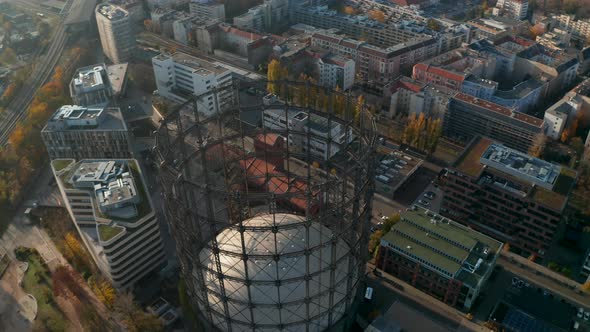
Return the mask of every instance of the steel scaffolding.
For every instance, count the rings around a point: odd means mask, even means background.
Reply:
[[[155,152],[160,164],[159,178],[163,189],[166,216],[176,242],[179,259],[189,298],[208,330],[237,331],[306,331],[343,330],[351,323],[363,289],[374,185],[374,148],[376,140],[375,121],[365,105],[358,102],[350,95],[309,84],[284,81],[270,82],[239,82],[192,98],[166,115],[157,131]],[[273,88],[281,97],[276,101],[253,93]],[[264,125],[268,112],[280,115],[276,126]]]

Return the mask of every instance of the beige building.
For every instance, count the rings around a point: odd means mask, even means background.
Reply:
[[[105,55],[112,63],[116,64],[129,61],[132,57],[135,50],[135,37],[132,28],[131,19],[128,11],[120,7],[110,4],[99,4],[96,8],[96,21],[103,51]]]
[[[84,243],[102,274],[110,280],[115,288],[122,290],[132,288],[135,283],[150,273],[159,270],[165,263],[165,254],[161,238],[159,224],[140,168],[136,160],[82,160],[78,162],[71,159],[57,159],[52,162],[52,169],[66,207]]]

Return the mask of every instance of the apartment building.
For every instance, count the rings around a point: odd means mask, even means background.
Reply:
[[[333,89],[339,87],[343,90],[348,90],[354,84],[355,74],[355,63],[352,59],[343,57],[338,55],[331,54],[318,60],[318,67],[319,77],[318,84],[322,86],[328,87]]]
[[[547,86],[545,82],[540,81],[541,77],[522,77],[523,81],[515,80],[516,84],[510,87],[505,83],[502,90],[493,78],[499,76],[505,82],[507,78],[511,76],[510,72],[497,73],[498,61],[496,57],[476,53],[467,48],[461,48],[456,50],[442,54],[434,58],[415,65],[413,69],[413,78],[420,81],[430,83],[439,88],[455,90],[510,108],[519,112],[525,112],[537,105]]]
[[[571,37],[582,41],[586,41],[590,36],[590,20],[586,19],[582,20],[576,20],[574,15],[560,14],[562,15],[552,15],[551,18],[558,28],[562,29],[571,33]]]
[[[406,115],[413,113],[419,114],[422,113],[429,117],[438,118],[443,118],[447,110],[450,99],[456,92],[449,89],[445,89],[429,84],[421,82],[405,76],[401,76],[394,80],[384,88],[385,95],[389,97],[390,104],[388,116],[393,118],[401,114]]]
[[[193,45],[199,43],[198,35],[198,31],[205,29],[216,24],[217,21],[198,16],[191,14],[185,14],[183,15],[175,15],[171,21],[172,23],[172,31],[174,40],[175,40],[185,45]],[[167,25],[166,21],[163,25]]]
[[[377,85],[382,86],[405,71],[410,71],[414,63],[428,59],[436,54],[437,45],[436,40],[430,38],[411,41],[386,48],[377,47],[366,42],[357,40],[336,34],[334,31],[326,30],[322,30],[313,33],[311,41],[312,46],[326,49],[338,55],[349,57],[355,62],[355,70],[363,80],[373,82]]]
[[[177,8],[183,6],[189,5],[189,4],[191,0],[147,0],[147,5],[150,10],[152,10],[156,8]]]
[[[498,0],[496,4],[496,8],[500,10],[500,12],[508,16],[519,20],[523,20],[527,17],[528,13],[528,0]]]
[[[340,123],[335,120],[330,120],[317,114],[309,113],[297,108],[286,109],[282,107],[280,108],[270,108],[263,111],[262,123],[265,128],[278,131],[278,133],[284,136],[290,147],[294,151],[300,151],[302,159],[306,157],[308,152],[314,158],[319,158],[322,160],[327,160],[331,158],[340,151],[353,140],[353,135],[351,129],[347,132]],[[306,134],[296,134],[299,133],[310,133],[309,141]],[[296,131],[296,133],[288,133],[287,129]]]
[[[579,124],[580,119],[590,117],[590,80],[586,79],[567,93],[559,100],[545,111],[544,117],[545,123],[545,131],[546,135],[556,140],[561,138],[563,131]]]
[[[95,11],[97,25],[103,52],[110,61],[115,64],[127,62],[132,58],[135,51],[135,38],[131,23],[131,19],[128,11],[116,5],[104,3],[97,6]]]
[[[205,116],[211,116],[218,110],[223,110],[231,105],[234,99],[232,89],[224,89],[232,84],[233,80],[232,72],[224,67],[183,53],[178,52],[173,54],[161,54],[153,58],[152,61],[156,83],[159,95],[178,103],[183,103],[193,97],[197,96],[197,103],[198,111]],[[220,89],[218,94],[212,93],[216,89]]]
[[[498,39],[518,32],[527,28],[527,23],[519,20],[508,17],[502,17],[495,16],[487,18],[478,18],[468,21],[466,24],[473,28],[471,36],[471,40],[487,39],[493,41]]]
[[[537,135],[543,133],[544,125],[544,120],[530,116],[520,112],[516,112],[500,105],[462,93],[457,93],[450,101],[448,109],[444,116],[443,127],[443,134],[448,137],[465,142],[469,142],[474,137],[478,135],[486,136],[503,143],[510,147],[526,153],[534,143]]]
[[[131,158],[133,154],[131,135],[127,127],[120,109],[114,107],[92,108],[70,105],[64,105],[57,110],[49,120],[41,132],[41,137],[47,149],[50,159],[68,158],[77,160],[103,158],[124,159]]]
[[[479,138],[474,140],[441,180],[441,187],[444,193],[441,211],[444,215],[492,237],[509,244],[512,250],[526,257],[533,255],[542,258],[554,240],[569,194],[575,183],[576,172],[568,168],[550,163],[510,148],[487,138]]]
[[[559,140],[565,128],[569,118],[571,114],[575,112],[575,108],[564,99],[561,99],[545,111],[544,115],[545,131],[545,135],[550,138],[555,140]]]
[[[165,264],[165,255],[158,220],[139,166],[135,159],[100,159],[96,160],[88,159],[77,161],[70,159],[57,159],[52,161],[52,170],[67,209],[84,243],[102,274],[109,279],[117,290],[127,290],[132,288],[136,282],[151,273],[160,270]]]
[[[543,33],[543,34],[536,37],[535,41],[541,45],[551,50],[556,51],[562,51],[571,45],[570,44],[571,34],[567,31],[560,29],[556,28],[551,31]]]
[[[115,102],[120,96],[125,94],[127,83],[127,66],[126,62],[121,64],[113,65],[97,64],[77,69],[69,85],[70,95],[74,104],[80,106],[101,108],[107,106],[110,102]]]
[[[400,221],[391,227],[391,231],[382,237],[376,262],[376,266],[384,271],[389,273],[451,306],[453,306],[465,311],[469,311],[494,269],[503,244],[494,239],[456,222],[427,210],[416,207],[402,213]]]
[[[245,13],[233,18],[233,24],[241,29],[251,30],[261,32],[270,32],[277,26],[282,26],[288,24],[289,20],[289,0],[266,0],[261,4],[250,9]]]
[[[216,0],[192,0],[189,6],[190,10],[190,14],[201,18],[223,22],[225,19],[225,8],[224,4]]]

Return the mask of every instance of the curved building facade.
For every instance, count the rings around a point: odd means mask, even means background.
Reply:
[[[348,96],[313,86],[287,82],[277,82],[275,88],[283,94],[277,99],[247,96],[240,92],[250,88],[265,89],[262,85],[238,83],[229,88],[235,97],[232,106],[219,108],[215,114],[199,112],[200,98],[219,104],[218,96],[229,92],[212,90],[179,107],[164,119],[157,133],[155,153],[160,163],[160,177],[164,190],[166,215],[175,241],[189,300],[208,330],[229,331],[309,331],[342,330],[352,321],[358,301],[362,295],[374,184],[374,164],[375,124],[366,107],[355,107],[354,100]],[[261,119],[270,108],[283,116],[277,123],[297,121],[297,125],[268,125]],[[315,153],[317,149],[325,149],[324,153]]]

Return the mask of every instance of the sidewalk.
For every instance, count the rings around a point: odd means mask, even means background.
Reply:
[[[456,322],[459,326],[457,330],[458,331],[488,332],[490,330],[483,326],[479,325],[474,322],[467,319],[464,313],[415,288],[409,284],[386,273],[380,270],[381,274],[380,278],[376,276],[371,272],[368,273],[368,278],[384,281],[382,284],[387,286],[387,288],[397,293],[399,296],[419,303],[438,314]],[[367,263],[367,271],[372,271],[375,267],[372,263]],[[394,287],[391,283],[403,286],[399,288]]]

